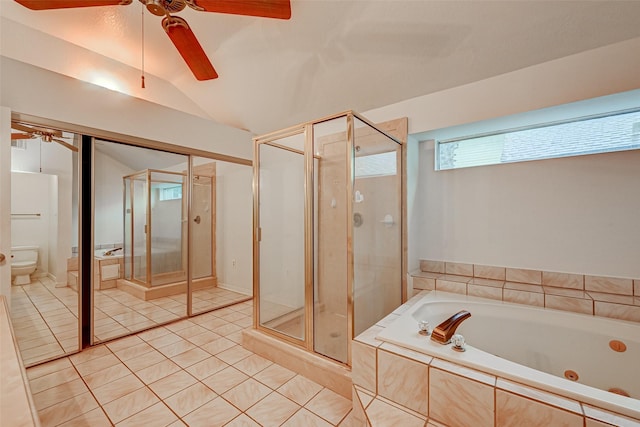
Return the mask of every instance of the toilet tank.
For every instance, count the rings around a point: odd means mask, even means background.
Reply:
[[[12,262],[37,262],[38,258],[38,246],[17,246],[11,248]]]

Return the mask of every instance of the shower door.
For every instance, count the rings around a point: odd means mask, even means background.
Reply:
[[[259,188],[257,238],[259,248],[257,252],[259,291],[259,325],[278,333],[292,341],[302,344],[307,334],[305,329],[307,314],[305,310],[306,281],[305,258],[305,176],[304,134],[299,134],[258,145],[258,172],[256,176]]]
[[[150,170],[149,195],[149,224],[147,228],[147,237],[150,242],[150,281],[152,286],[182,283],[186,282],[187,248],[186,212],[187,210],[185,185],[186,177],[183,173],[154,170]]]
[[[131,205],[132,229],[131,234],[132,240],[132,244],[129,248],[132,265],[132,275],[133,279],[143,283],[147,283],[147,251],[148,241],[147,206],[147,173],[135,175],[131,179],[132,192]]]

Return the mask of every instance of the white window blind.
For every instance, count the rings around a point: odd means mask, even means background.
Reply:
[[[436,169],[442,170],[487,165],[601,153],[636,149],[640,149],[640,111],[633,111],[567,122],[547,124],[529,128],[468,137],[437,142],[436,148],[437,156]]]

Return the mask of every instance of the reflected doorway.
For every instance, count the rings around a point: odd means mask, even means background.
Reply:
[[[23,362],[28,366],[71,353],[79,350],[78,294],[73,287],[78,277],[68,273],[69,266],[73,267],[78,255],[78,155],[79,135],[28,123],[12,122],[11,145],[11,257],[12,272],[11,299],[11,319]]]
[[[191,313],[196,314],[252,299],[252,260],[251,255],[252,225],[252,168],[248,165],[228,162],[193,156],[192,160],[190,233],[191,237],[191,270],[192,274]]]

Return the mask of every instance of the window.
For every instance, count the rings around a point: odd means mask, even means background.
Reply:
[[[182,198],[182,185],[174,185],[176,186],[164,187],[160,189],[159,199],[160,201],[180,199]]]
[[[357,156],[355,159],[355,177],[361,178],[368,177],[394,175],[397,173],[397,160],[395,151],[361,156]]]
[[[27,140],[11,140],[11,147],[16,149],[23,150],[27,150]]]
[[[640,111],[624,112],[559,123],[553,123],[515,130],[498,132],[462,138],[437,141],[436,148],[436,170],[444,170],[468,167],[572,156],[619,151],[636,149],[640,149]]]

